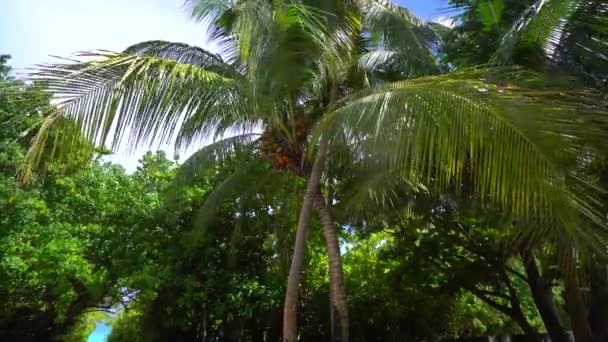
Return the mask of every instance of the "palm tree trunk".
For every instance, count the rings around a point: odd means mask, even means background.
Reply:
[[[608,271],[606,263],[601,259],[594,256],[591,260],[590,283],[589,316],[588,314],[590,324],[594,338],[598,341],[608,341]]]
[[[586,308],[576,274],[567,274],[565,277],[565,297],[569,315],[570,316],[572,329],[576,342],[593,342],[594,340],[591,328],[587,316]]]
[[[321,192],[318,191],[314,201],[314,205],[319,214],[322,225],[327,247],[329,265],[330,287],[331,317],[332,329],[331,327],[332,340],[337,341],[344,342],[349,340],[349,322],[343,271],[341,261],[339,242],[333,219],[330,211]]]
[[[297,341],[297,321],[298,299],[298,290],[303,262],[306,246],[306,242],[312,214],[313,203],[318,190],[323,169],[323,163],[327,148],[328,141],[326,135],[321,135],[320,144],[308,181],[307,186],[300,213],[297,227],[293,255],[289,272],[285,299],[283,317],[283,340],[286,342],[293,342]]]

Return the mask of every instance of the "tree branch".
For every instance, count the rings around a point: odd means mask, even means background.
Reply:
[[[468,290],[480,299],[485,302],[490,306],[499,311],[511,317],[513,313],[513,309],[505,305],[499,303],[483,295],[483,293],[479,290],[473,287],[469,287],[471,288],[467,288]]]
[[[519,278],[525,282],[529,281],[528,280],[528,278],[526,276],[519,272],[508,266],[505,266],[506,271],[515,276]]]
[[[97,307],[93,307],[95,308],[90,308],[85,310],[85,312],[104,312],[112,314],[116,314],[117,310],[115,308]]]
[[[517,299],[517,293],[510,280],[506,272],[504,267],[503,266],[500,270],[500,274],[503,282],[504,282],[507,287],[510,296],[509,300]]]
[[[511,300],[511,297],[508,296],[502,293],[498,292],[491,291],[485,290],[475,289],[481,294],[482,294],[495,297],[500,298],[507,300]]]

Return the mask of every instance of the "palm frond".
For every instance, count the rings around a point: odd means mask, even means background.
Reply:
[[[252,151],[254,144],[260,135],[255,133],[249,133],[225,138],[214,142],[200,149],[187,159],[178,169],[174,181],[176,184],[181,185],[189,184],[197,175],[205,171],[211,166],[220,164],[228,160],[238,153],[243,153],[246,151]]]
[[[219,54],[214,54],[204,49],[183,43],[164,41],[158,40],[156,41],[149,41],[138,43],[127,48],[123,53],[131,55],[143,55],[172,60],[182,64],[189,64],[201,67],[207,70],[215,72],[225,77],[237,78],[241,75],[238,68],[225,62]]]
[[[490,61],[491,64],[512,64],[516,48],[523,46],[527,48],[533,48],[537,47],[541,48],[541,53],[548,57],[552,55],[562,38],[563,34],[563,29],[581,2],[580,0],[538,0],[527,8],[515,22],[499,44],[499,47]]]
[[[386,49],[392,51],[399,51],[403,56],[402,61],[407,60],[409,65],[415,65],[418,74],[432,74],[438,71],[431,49],[432,42],[439,38],[433,34],[434,30],[430,29],[426,22],[416,16],[409,10],[391,2],[386,0],[363,0],[360,5],[364,14],[364,27],[368,30],[372,38],[377,44],[379,49]]]
[[[151,143],[153,138],[158,143],[170,142],[180,123],[204,108],[226,105],[220,102],[222,98],[214,97],[209,94],[220,94],[219,88],[224,94],[237,91],[234,80],[194,64],[181,63],[171,59],[150,56],[145,54],[126,54],[100,51],[80,54],[81,58],[94,59],[86,62],[46,65],[40,66],[33,75],[34,79],[44,84],[57,101],[58,113],[66,118],[73,119],[82,130],[86,138],[95,145],[104,145],[109,142],[114,149],[126,138],[132,149],[145,142]],[[217,59],[207,59],[210,66],[218,66]],[[174,54],[172,58],[180,58]],[[184,48],[183,54],[188,54]],[[131,51],[139,50],[134,47]]]
[[[228,34],[232,23],[230,14],[234,12],[237,5],[235,1],[227,0],[185,0],[185,7],[193,19],[208,25],[212,38],[216,38],[219,33]]]
[[[572,166],[586,139],[587,130],[592,120],[608,121],[608,114],[585,102],[592,94],[583,89],[573,89],[570,84],[561,90],[549,84],[538,84],[532,73],[513,68],[507,73],[519,76],[504,82],[489,79],[488,71],[476,69],[456,74],[388,84],[359,93],[341,103],[339,108],[328,116],[319,128],[343,132],[351,146],[355,146],[355,160],[363,160],[371,156],[385,156],[384,167],[410,182],[427,184],[438,190],[459,189],[470,179],[474,191],[479,197],[526,219],[537,220],[544,229],[550,229],[557,219],[572,230],[576,225],[576,218],[581,215],[598,224],[604,221],[597,203],[598,194],[572,185],[568,168]]]
[[[216,187],[207,195],[203,204],[196,214],[194,225],[199,234],[203,234],[214,222],[218,212],[221,208],[222,204],[228,202],[236,203],[241,213],[248,209],[248,205],[255,202],[260,194],[270,189],[275,189],[287,183],[284,182],[289,179],[289,175],[272,173],[265,162],[259,159],[247,154],[235,157],[238,162],[238,167]]]
[[[608,32],[608,3],[602,0],[581,1],[574,13],[563,27],[560,41],[551,57],[552,61],[568,72],[598,87],[605,87],[607,82],[608,74]]]
[[[55,162],[66,166],[88,161],[94,152],[94,146],[87,141],[78,127],[73,120],[64,117],[56,112],[54,112],[41,119],[39,124],[30,129],[36,130],[31,146],[26,155],[25,159],[17,172],[17,177],[22,184],[27,184],[31,183],[35,180],[37,175],[44,175],[51,163]]]

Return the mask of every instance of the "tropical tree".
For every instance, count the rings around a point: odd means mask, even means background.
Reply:
[[[529,229],[522,232],[537,237],[547,232],[545,221],[563,229],[549,233],[574,232],[576,218],[581,213],[597,225],[602,220],[593,203],[595,191],[564,168],[580,150],[580,127],[593,120],[605,120],[593,97],[582,88],[562,88],[560,82],[516,68],[493,70],[465,70],[451,75],[411,78],[437,72],[429,39],[431,31],[408,11],[389,2],[372,0],[347,2],[283,1],[245,1],[237,3],[205,0],[188,1],[193,17],[210,25],[210,35],[221,43],[224,58],[188,45],[156,41],[137,44],[120,53],[102,52],[82,53],[90,61],[42,66],[33,77],[45,82],[60,102],[60,110],[49,117],[37,136],[59,118],[71,118],[93,144],[117,147],[124,141],[134,146],[176,139],[179,148],[210,138],[217,140],[194,155],[185,166],[185,172],[210,159],[221,160],[228,153],[244,145],[272,160],[277,170],[289,170],[308,179],[298,225],[284,308],[284,339],[295,341],[299,281],[308,227],[313,207],[321,214],[330,260],[331,295],[334,339],[348,340],[349,324],[338,240],[331,211],[332,201],[326,199],[321,186],[328,153],[331,159],[356,161],[365,171],[382,170],[388,172],[392,181],[431,185],[438,190],[459,185],[467,177],[473,178],[472,189],[483,198],[524,218]],[[246,167],[219,187],[220,194],[236,183],[237,176],[246,176]],[[368,187],[378,191],[378,182],[367,182]],[[225,139],[229,132],[240,134]]]
[[[297,283],[306,232],[314,199],[322,196],[318,188],[323,165],[324,145],[322,138],[316,163],[307,162],[300,132],[294,132],[299,113],[307,111],[304,121],[312,121],[336,103],[343,81],[338,74],[357,67],[351,54],[358,53],[352,45],[361,38],[360,18],[363,12],[354,6],[347,22],[330,24],[332,16],[299,3],[267,3],[245,2],[232,9],[220,2],[195,2],[192,11],[201,21],[217,16],[213,34],[222,37],[239,51],[227,62],[202,50],[176,44],[157,42],[140,44],[128,49],[125,54],[98,53],[90,55],[104,60],[79,64],[47,66],[36,75],[50,84],[50,89],[63,99],[65,111],[59,114],[75,118],[90,139],[99,144],[105,142],[108,136],[113,135],[112,145],[116,146],[128,130],[133,143],[143,142],[154,136],[160,140],[167,139],[183,112],[187,113],[178,135],[178,145],[186,144],[202,136],[220,136],[234,126],[250,131],[262,122],[267,128],[269,140],[274,138],[287,148],[295,150],[295,156],[273,154],[278,168],[285,168],[285,158],[296,172],[310,178],[294,255],[293,269],[286,302],[286,320],[286,330],[295,337],[295,307],[297,303]],[[347,340],[348,322],[339,259],[339,247],[331,217],[327,209],[323,216],[332,255],[332,300],[342,326],[341,333]],[[405,36],[411,40],[417,38],[411,14],[399,8],[371,2],[377,16],[394,17],[393,22],[406,27]],[[419,62],[432,66],[426,46],[419,43],[417,47],[406,46],[410,52],[420,48],[424,54]],[[227,146],[225,139],[206,149],[205,153]],[[230,142],[251,141],[251,135],[241,135]],[[350,57],[350,63],[338,64],[337,57]],[[381,18],[370,21],[370,27],[378,26]],[[324,201],[316,201],[322,211]],[[274,61],[262,68],[260,64]],[[269,23],[266,28],[260,22]]]

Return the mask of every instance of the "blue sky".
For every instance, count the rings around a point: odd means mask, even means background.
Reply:
[[[77,51],[96,49],[121,50],[134,43],[147,40],[158,39],[183,42],[208,48],[213,50],[213,46],[206,46],[205,32],[201,25],[188,20],[183,8],[183,0],[1,0],[0,5],[0,53],[8,53],[13,55],[13,65],[19,70],[31,65],[49,60],[49,55],[67,56]],[[397,0],[399,4],[409,8],[422,17],[427,19],[439,16],[448,0]]]
[[[148,40],[160,40],[177,41],[199,46],[214,51],[214,47],[206,44],[205,30],[201,25],[187,19],[183,6],[183,0],[0,0],[0,54],[7,53],[13,55],[12,64],[18,74],[23,73],[24,69],[35,64],[51,61],[50,55],[67,57],[76,52],[97,49],[120,51],[135,43]],[[407,7],[426,20],[443,15],[441,9],[446,7],[447,0],[396,0],[401,5]],[[119,153],[111,159],[121,164],[130,170],[134,169],[140,155],[126,155]]]
[[[104,342],[107,340],[107,336],[111,333],[111,328],[105,324],[101,322],[97,324],[95,331],[88,336],[87,342]]]

